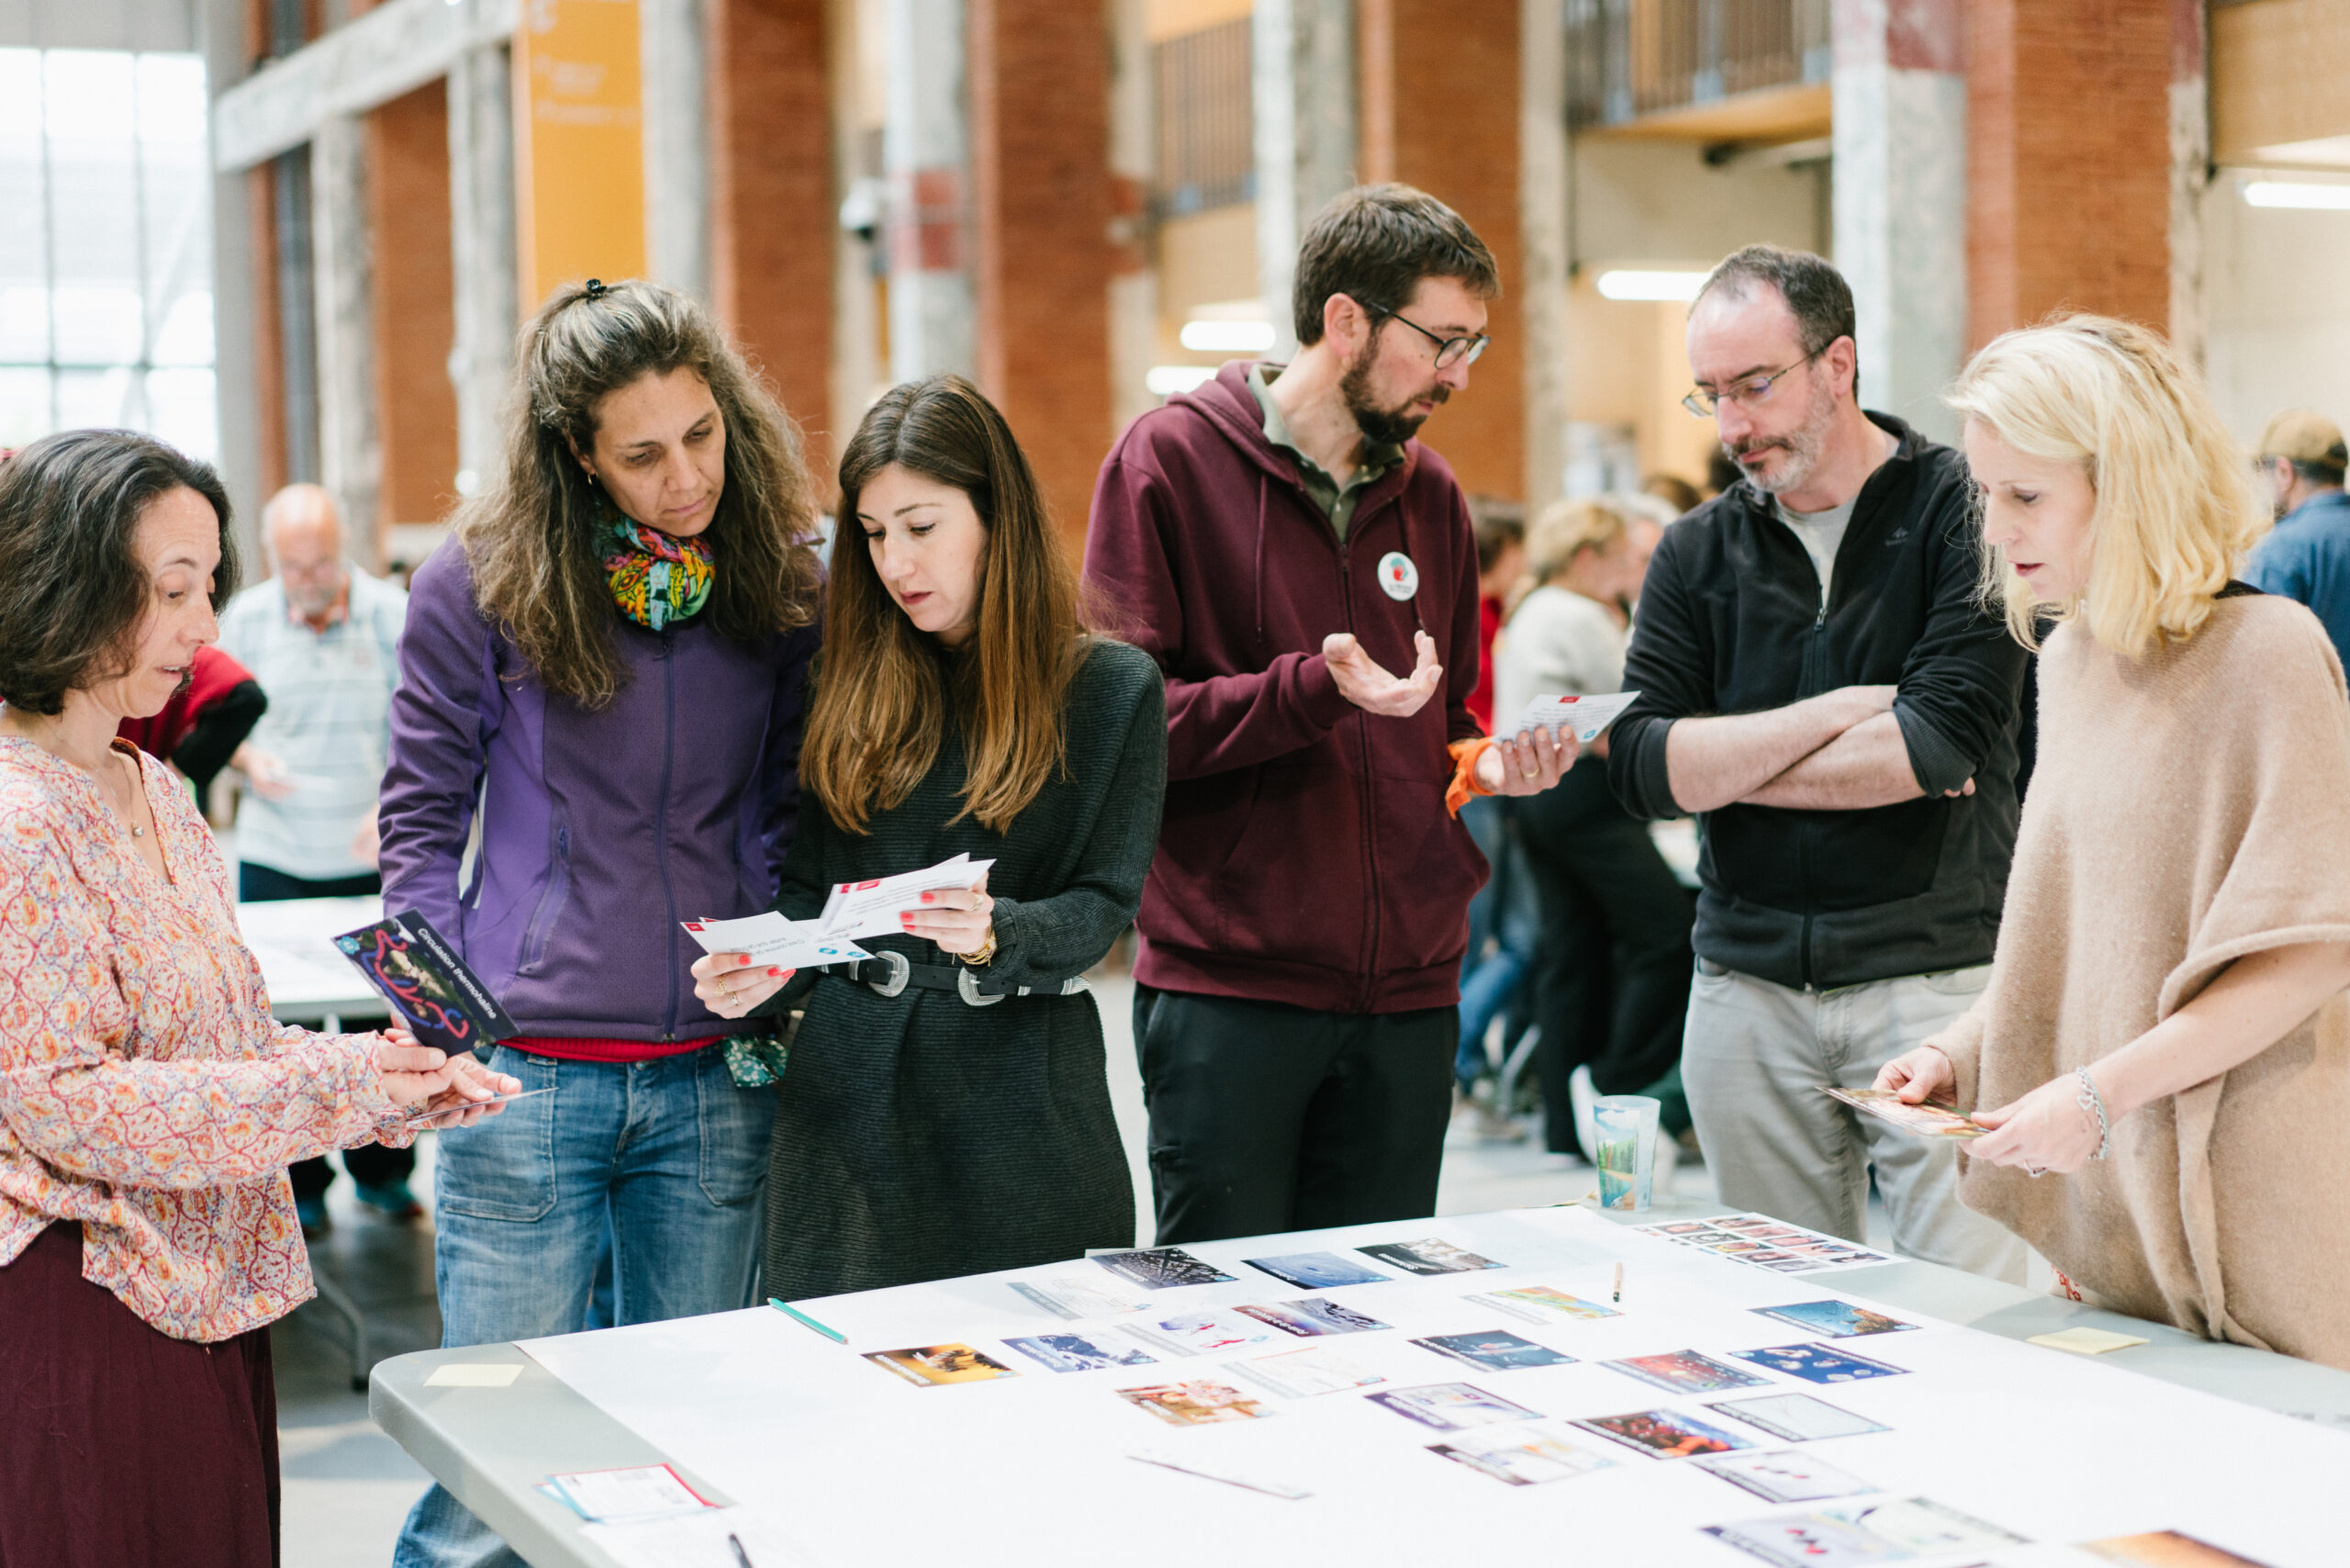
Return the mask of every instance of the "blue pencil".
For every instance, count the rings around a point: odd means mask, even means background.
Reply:
[[[771,1297],[768,1304],[801,1324],[824,1335],[834,1341],[845,1345],[846,1341],[845,1336],[800,1312],[779,1299]]]

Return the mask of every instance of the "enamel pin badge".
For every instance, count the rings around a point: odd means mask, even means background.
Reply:
[[[1379,561],[1377,570],[1380,586],[1390,598],[1398,601],[1407,601],[1416,596],[1419,582],[1416,567],[1409,557],[1400,552],[1390,552]]]

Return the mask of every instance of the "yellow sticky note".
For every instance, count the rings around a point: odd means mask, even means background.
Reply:
[[[2088,1355],[2098,1354],[2150,1342],[2145,1338],[2087,1327],[2077,1327],[2056,1332],[2031,1337],[2028,1343]]]
[[[521,1363],[449,1363],[437,1368],[424,1382],[427,1387],[474,1387],[502,1388],[509,1386],[523,1368]]]

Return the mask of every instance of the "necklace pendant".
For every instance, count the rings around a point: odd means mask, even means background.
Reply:
[[[135,839],[144,837],[144,828],[136,824],[132,824],[130,830],[132,835]]]

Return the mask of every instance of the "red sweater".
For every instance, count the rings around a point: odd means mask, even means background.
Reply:
[[[1483,856],[1444,806],[1450,742],[1483,734],[1466,701],[1478,678],[1477,562],[1465,497],[1443,459],[1414,441],[1399,465],[1361,492],[1343,546],[1301,483],[1292,458],[1266,441],[1245,362],[1231,362],[1213,382],[1136,420],[1113,448],[1097,482],[1086,552],[1086,576],[1127,638],[1157,657],[1165,675],[1170,738],[1162,834],[1140,906],[1136,980],[1161,989],[1275,1001],[1327,1012],[1382,1013],[1454,1004],[1469,901],[1487,874]],[[1351,631],[1381,666],[1401,674],[1414,665],[1413,632],[1425,628],[1446,668],[1444,690],[1408,720],[1368,715],[1341,697],[1319,651],[1327,633]],[[1417,592],[1399,602],[1382,588],[1379,563],[1395,551],[1416,566]]]

